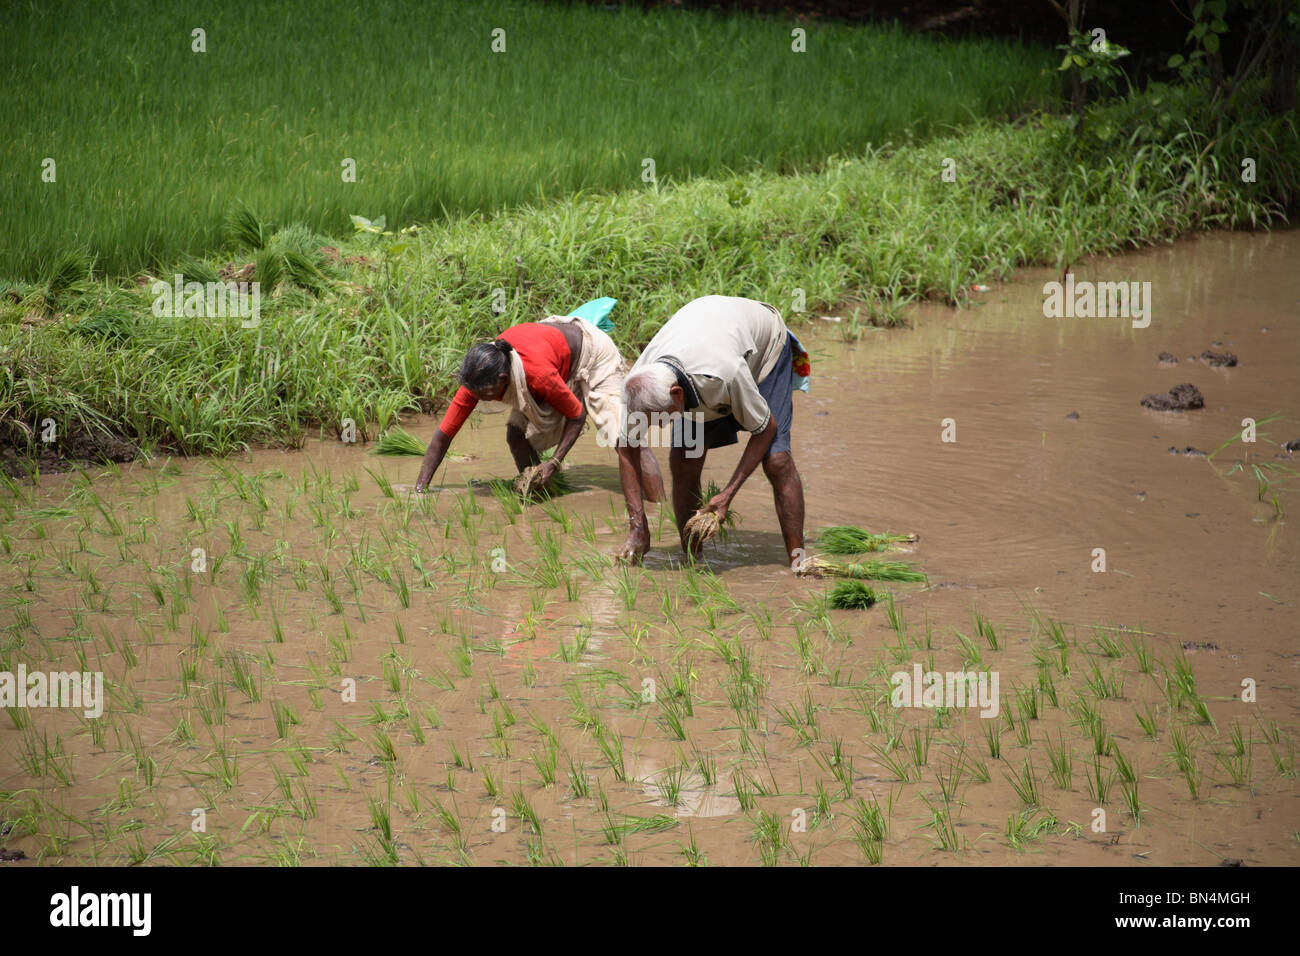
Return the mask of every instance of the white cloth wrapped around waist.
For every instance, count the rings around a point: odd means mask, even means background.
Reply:
[[[541,321],[552,324],[576,323],[583,337],[580,356],[566,383],[583,405],[598,430],[602,446],[613,447],[617,437],[622,407],[622,387],[626,366],[613,340],[593,324],[580,318],[552,316]],[[522,360],[516,351],[510,351],[511,386],[504,397],[513,410],[508,423],[524,430],[525,436],[538,452],[558,444],[567,420],[547,403],[538,401],[528,389]]]

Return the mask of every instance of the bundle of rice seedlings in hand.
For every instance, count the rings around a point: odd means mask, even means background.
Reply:
[[[427,450],[425,445],[412,435],[399,427],[392,427],[380,438],[371,454],[423,457]]]
[[[537,465],[527,467],[514,479],[514,488],[521,498],[528,499],[540,494],[550,496],[564,494],[572,490],[572,485],[562,470],[557,470],[547,487],[542,487],[540,483],[542,469],[544,462]]]
[[[911,582],[926,582],[926,576],[912,565],[905,562],[895,561],[870,560],[858,563],[841,561],[814,556],[806,561],[809,570],[817,572],[824,576],[852,579],[863,579]]]
[[[915,543],[919,537],[914,534],[881,533],[876,535],[856,526],[832,526],[822,530],[817,539],[818,549],[829,554],[847,555],[880,551],[894,545]]]
[[[714,479],[710,481],[702,497],[702,503],[706,504],[723,491]],[[728,508],[725,518],[721,519],[720,524],[720,529],[729,529],[740,520],[734,509]]]
[[[717,535],[721,528],[722,523],[713,511],[698,511],[685,522],[684,531],[688,543],[692,545],[701,544]]]
[[[858,580],[844,580],[836,583],[829,596],[829,603],[831,607],[839,609],[862,609],[869,608],[877,602],[878,598],[874,590],[870,587]]]

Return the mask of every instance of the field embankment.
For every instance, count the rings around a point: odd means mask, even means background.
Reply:
[[[1261,226],[1283,220],[1296,202],[1300,149],[1294,118],[1245,115],[1216,133],[1211,112],[1192,91],[1165,88],[1068,120],[1048,116],[1012,124],[982,123],[949,137],[829,161],[818,171],[786,175],[764,172],[536,204],[488,217],[472,213],[396,234],[361,232],[351,242],[334,241],[299,224],[277,228],[246,213],[233,222],[222,257],[183,260],[127,283],[88,280],[77,256],[64,256],[41,284],[11,284],[0,306],[0,347],[6,373],[0,384],[0,442],[30,453],[47,418],[71,441],[98,434],[139,447],[221,455],[253,443],[298,443],[310,427],[337,434],[344,419],[354,419],[362,437],[374,436],[404,410],[435,407],[448,392],[465,347],[510,324],[568,310],[586,299],[607,294],[619,298],[617,339],[627,348],[643,342],[682,302],[724,289],[774,302],[796,324],[810,313],[854,297],[865,302],[864,320],[891,323],[904,303],[921,297],[961,301],[971,283],[1029,264],[1064,265],[1082,256],[1164,241],[1194,229]],[[158,317],[155,281],[173,282],[176,274],[201,282],[239,276],[262,283],[258,320]],[[1257,176],[1243,182],[1241,157],[1253,157]]]

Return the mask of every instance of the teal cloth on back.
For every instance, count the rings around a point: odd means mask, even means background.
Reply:
[[[618,300],[610,297],[602,297],[585,303],[568,313],[569,316],[583,319],[591,323],[606,333],[610,333],[615,328],[613,321],[608,317]]]

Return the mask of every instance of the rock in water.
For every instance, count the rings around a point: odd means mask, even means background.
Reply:
[[[1204,360],[1212,367],[1235,367],[1238,363],[1237,357],[1232,352],[1217,352],[1207,349],[1201,353],[1200,358]]]
[[[1204,408],[1204,400],[1202,395],[1195,385],[1188,383],[1182,383],[1177,385],[1166,394],[1153,393],[1146,396],[1141,400],[1141,405],[1160,411],[1181,411]]]

